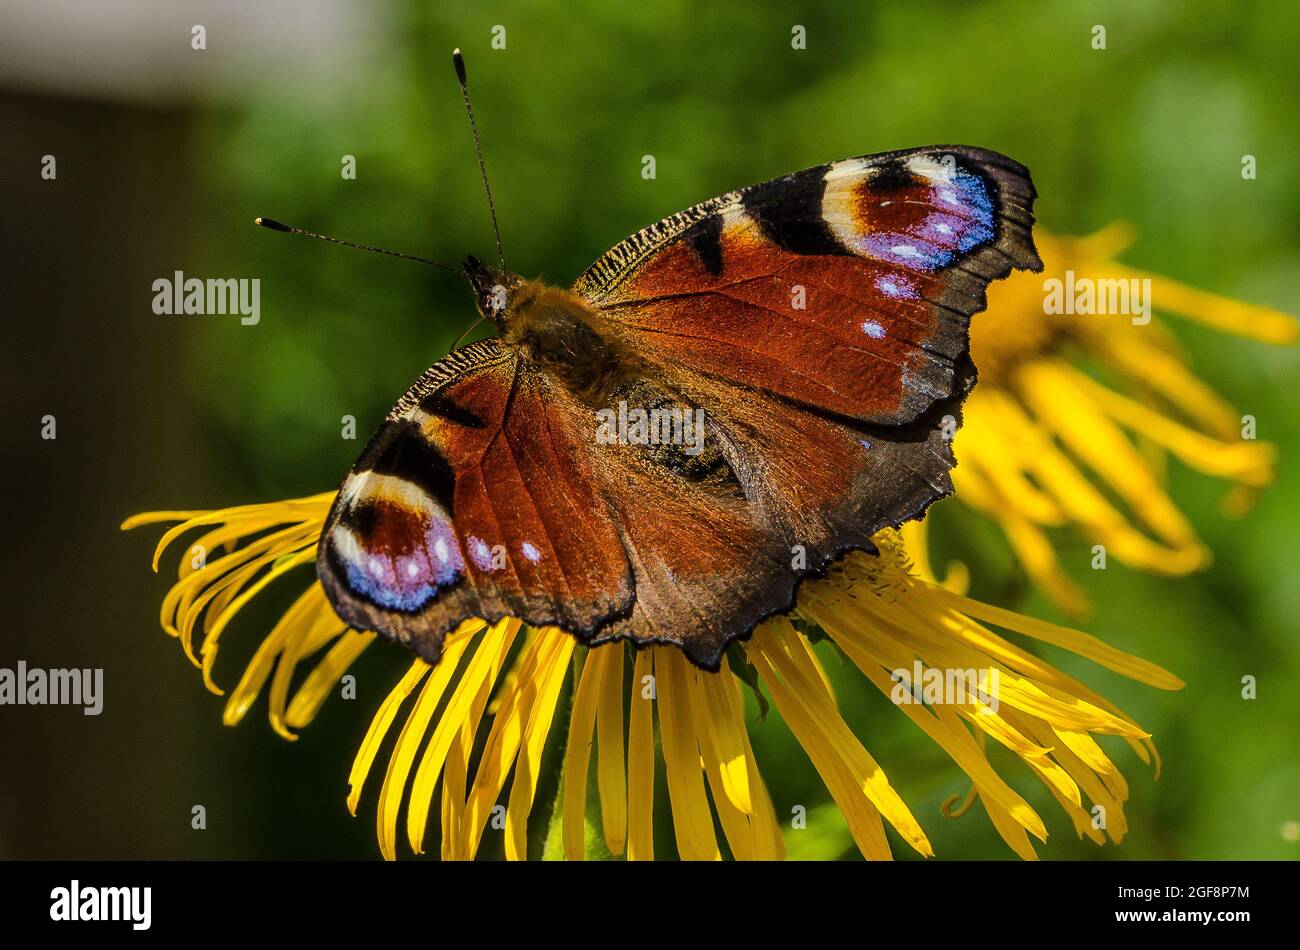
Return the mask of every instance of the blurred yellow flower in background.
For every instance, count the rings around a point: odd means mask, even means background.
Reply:
[[[417,658],[377,711],[352,765],[348,806],[354,813],[394,724],[402,722],[378,785],[377,834],[383,856],[396,858],[404,806],[406,843],[416,854],[425,851],[432,824],[443,859],[475,858],[489,823],[503,832],[507,858],[530,856],[529,828],[546,747],[563,748],[561,789],[542,843],[530,851],[576,859],[598,852],[644,860],[655,857],[655,773],[662,763],[677,854],[684,859],[774,859],[785,855],[783,830],[796,803],[772,801],[750,742],[751,719],[768,698],[812,762],[863,856],[889,859],[886,823],[918,854],[934,853],[923,827],[843,717],[809,634],[783,616],[760,625],[750,640],[729,650],[719,673],[700,671],[671,646],[634,651],[620,643],[589,649],[555,628],[530,629],[514,621],[467,621],[449,637],[436,666]],[[1039,814],[1001,775],[985,751],[988,741],[1005,748],[1049,789],[1082,837],[1119,842],[1125,834],[1126,781],[1096,738],[1121,736],[1144,763],[1155,758],[1149,734],[1108,701],[992,628],[1063,648],[1120,674],[1162,689],[1178,689],[1182,681],[1150,662],[1120,652],[1093,637],[975,601],[934,582],[926,565],[909,560],[902,533],[887,529],[876,536],[879,556],[855,552],[800,588],[794,620],[824,637],[968,776],[973,794],[953,815],[981,802],[1001,838],[1024,859],[1037,857],[1031,838],[1045,840],[1048,832]],[[162,606],[161,622],[220,694],[212,674],[222,633],[243,607],[277,577],[312,562],[334,492],[301,499],[213,511],[154,512],[130,518],[122,527],[177,521],[158,544],[153,566],[181,535],[202,528]],[[286,738],[310,723],[349,666],[375,637],[346,628],[314,580],[260,644],[226,703],[225,723],[238,723],[270,679],[268,703],[271,725]],[[922,692],[923,680],[955,671],[975,673],[978,689],[953,697]]]
[[[1148,312],[1136,322],[1125,314],[1045,313],[1046,282],[1150,281],[1147,306],[1232,334],[1276,345],[1300,341],[1300,324],[1285,313],[1223,297],[1117,263],[1113,258],[1133,240],[1129,226],[1117,222],[1086,238],[1063,238],[1037,228],[1034,235],[1046,269],[1040,274],[1016,273],[988,288],[988,309],[973,319],[971,349],[980,377],[964,408],[964,423],[954,440],[958,464],[952,473],[958,501],[997,522],[1029,577],[1063,608],[1077,616],[1087,612],[1087,599],[1062,569],[1048,531],[1068,525],[1124,563],[1155,574],[1182,575],[1206,566],[1210,556],[1188,519],[1164,489],[1163,471],[1169,454],[1195,470],[1233,483],[1224,508],[1230,514],[1243,514],[1257,491],[1273,480],[1274,445],[1243,437],[1243,416],[1192,371],[1168,329]]]

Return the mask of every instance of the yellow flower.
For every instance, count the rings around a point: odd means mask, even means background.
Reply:
[[[1170,453],[1195,470],[1235,483],[1224,508],[1231,514],[1243,513],[1257,490],[1273,480],[1274,446],[1242,438],[1242,415],[1192,373],[1166,327],[1146,313],[1135,322],[1127,315],[1045,314],[1045,281],[1079,284],[1115,279],[1150,281],[1147,301],[1158,309],[1233,334],[1279,345],[1300,340],[1300,324],[1284,313],[1219,296],[1116,263],[1112,258],[1131,242],[1130,228],[1119,222],[1087,238],[1059,238],[1037,229],[1034,235],[1046,268],[1042,274],[1018,273],[988,288],[988,310],[972,321],[972,353],[981,381],[969,398],[955,448],[959,463],[952,473],[958,500],[998,522],[1029,577],[1065,609],[1075,615],[1086,613],[1087,600],[1061,569],[1046,529],[1069,524],[1124,563],[1151,572],[1178,576],[1206,566],[1209,556],[1193,528],[1162,486],[1164,458]],[[1078,367],[1084,361],[1105,371],[1105,382]]]
[[[387,859],[397,856],[403,823],[408,847],[419,854],[435,840],[443,859],[473,859],[490,823],[503,829],[506,857],[527,857],[528,829],[548,740],[564,748],[554,851],[582,859],[597,834],[609,853],[635,860],[653,858],[655,770],[664,768],[677,854],[688,859],[783,857],[782,819],[793,803],[772,801],[752,748],[747,708],[760,684],[817,770],[865,857],[890,858],[885,823],[922,856],[933,852],[922,826],[842,716],[812,642],[786,617],[768,620],[712,674],[693,667],[671,646],[632,651],[620,643],[588,650],[557,629],[469,620],[450,636],[437,666],[416,659],[376,713],[351,769],[348,804],[354,813],[367,783],[375,793],[379,847]],[[1031,840],[1048,836],[1040,815],[1001,777],[984,750],[988,740],[1009,750],[1047,786],[1082,834],[1100,843],[1124,837],[1125,780],[1095,737],[1120,736],[1145,763],[1155,755],[1148,733],[1107,701],[992,628],[1061,647],[1121,674],[1166,690],[1183,685],[1168,672],[1086,635],[968,599],[936,583],[925,565],[909,562],[900,532],[884,531],[876,538],[881,555],[850,554],[823,579],[803,584],[795,613],[802,627],[816,628],[970,777],[972,796],[954,815],[980,800],[999,834],[1022,858],[1036,857]],[[312,561],[333,492],[308,498],[222,510],[147,513],[122,526],[179,521],[159,542],[154,567],[169,544],[192,529],[204,529],[181,563],[178,580],[163,601],[162,625],[201,669],[209,688],[220,636],[241,608],[275,578]],[[345,628],[314,581],[265,638],[225,705],[225,723],[239,722],[270,678],[269,713],[273,728],[287,737],[310,722],[347,668],[375,637]],[[969,691],[930,694],[926,684],[956,672],[971,674]],[[400,718],[383,776],[372,777],[373,766]],[[303,677],[294,674],[309,658],[314,665]]]

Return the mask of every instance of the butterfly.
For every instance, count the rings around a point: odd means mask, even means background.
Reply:
[[[559,627],[591,647],[614,640],[675,645],[699,668],[717,670],[724,650],[769,616],[792,608],[799,584],[851,549],[871,550],[875,532],[917,517],[951,490],[952,436],[977,373],[969,355],[968,320],[985,306],[985,287],[1016,269],[1042,270],[1032,239],[1034,187],[1025,167],[993,151],[965,146],[932,146],[835,161],[722,195],[667,217],[616,244],[566,289],[527,279],[470,257],[463,266],[480,312],[498,334],[455,349],[428,369],[397,402],[347,474],[324,526],[315,568],[335,612],[354,628],[376,631],[436,663],[446,636],[471,617]]]

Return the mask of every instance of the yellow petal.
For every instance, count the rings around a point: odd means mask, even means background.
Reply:
[[[653,699],[647,695],[648,687],[653,683],[651,651],[647,648],[637,650],[634,664],[628,742],[628,823],[627,860],[653,860],[654,752],[653,720],[651,715]]]
[[[402,704],[431,668],[424,660],[416,658],[397,685],[392,689],[375,714],[355,758],[348,780],[350,788],[347,804],[350,813],[355,816],[363,786],[378,751]]]
[[[536,781],[535,763],[540,757],[540,744],[544,743],[574,644],[573,638],[552,628],[544,628],[527,644],[511,688],[502,694],[468,799],[463,827],[466,858],[475,856],[492,809],[503,789],[511,767],[516,766],[515,784],[506,811],[505,821],[507,858],[522,856],[527,815]]]
[[[565,855],[568,860],[580,861],[586,857],[586,812],[589,765],[599,691],[607,650],[593,650],[587,654],[573,702],[563,765],[562,835]]]
[[[423,753],[412,784],[407,811],[408,840],[414,853],[422,853],[428,815],[435,786],[453,744],[462,731],[469,715],[484,686],[500,670],[520,623],[516,620],[505,617],[490,628],[481,638],[437,723]],[[486,626],[482,620],[474,620],[462,625],[456,632],[456,642],[468,643],[468,639]]]
[[[464,850],[465,836],[463,824],[466,802],[466,789],[469,767],[480,722],[492,696],[496,681],[511,649],[508,645],[498,653],[497,660],[482,683],[461,726],[444,766],[442,781],[443,792],[441,813],[442,827],[441,855],[444,861],[464,860],[467,856]],[[515,631],[519,628],[518,621],[510,621]],[[514,643],[514,634],[510,635],[510,644]]]
[[[695,726],[691,719],[684,657],[673,647],[653,647],[656,680],[656,698],[668,788],[679,855],[684,860],[718,860],[720,855],[714,831],[713,818],[700,770],[700,753],[696,739]]]
[[[464,638],[456,641],[445,643],[441,657],[428,677],[396,741],[379,797],[376,820],[377,833],[381,852],[387,860],[396,860],[396,826],[409,772],[433,716],[447,687],[458,670],[459,663],[470,641]]]
[[[954,717],[943,718],[921,703],[899,703],[898,708],[944,750],[972,781],[989,811],[997,810],[1006,814],[1010,820],[1044,839],[1046,831],[1041,819],[1030,805],[1002,779],[988,762],[979,746]],[[874,638],[854,633],[851,628],[836,624],[828,630],[848,656],[878,690],[887,697],[894,698],[894,682],[887,671],[898,667],[884,665],[875,648]],[[1013,835],[1009,843],[1019,843],[1019,835]]]
[[[627,810],[626,767],[624,748],[624,719],[623,696],[624,674],[624,646],[619,642],[599,648],[609,654],[602,668],[597,711],[597,733],[598,739],[597,776],[601,807],[602,826],[606,844],[612,854],[619,855],[624,852],[627,839]]]
[[[937,587],[929,587],[929,595],[944,602],[960,613],[1066,649],[1127,677],[1161,689],[1172,690],[1181,689],[1185,684],[1177,677],[1150,661],[1123,652],[1088,634],[1032,618],[972,599],[953,594]]]
[[[834,706],[817,687],[817,676],[802,648],[791,643],[797,635],[782,617],[758,627],[752,641],[758,649],[752,652],[759,657],[768,674],[764,678],[782,714],[809,753],[818,748],[825,763],[833,763],[850,776],[858,796],[845,796],[849,808],[859,806],[863,795],[895,828],[914,849],[926,856],[932,855],[932,849],[923,831],[882,770],[844,723]],[[860,822],[855,838],[866,853],[883,851],[888,856],[888,846],[874,833],[879,818]],[[846,801],[836,800],[854,830],[855,820],[846,809]],[[847,790],[841,784],[841,796]]]
[[[527,856],[527,821],[533,802],[545,745],[576,641],[556,628],[548,628],[546,632],[557,641],[553,658],[545,669],[537,700],[533,705],[522,739],[522,745],[516,763],[506,816],[506,857],[511,860],[524,860]]]
[[[1160,308],[1222,331],[1268,343],[1281,344],[1293,344],[1300,340],[1300,324],[1290,315],[1269,307],[1259,306],[1191,287],[1160,275],[1124,267],[1120,272],[1126,277],[1151,280],[1151,299],[1158,301]]]
[[[728,696],[730,674],[725,662],[718,674],[712,674],[692,668],[687,670],[693,722],[704,725],[699,735],[708,740],[714,755],[723,792],[735,808],[745,815],[752,814],[753,808],[748,780],[749,771],[743,741],[744,723],[734,718]]]
[[[285,720],[288,725],[294,728],[303,728],[313,721],[324,701],[354,661],[376,639],[375,632],[348,630],[334,645],[326,656],[312,671],[298,689],[289,705]]]

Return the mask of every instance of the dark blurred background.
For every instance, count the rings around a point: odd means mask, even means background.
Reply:
[[[212,507],[310,494],[336,486],[373,425],[474,316],[464,285],[440,271],[255,229],[255,214],[451,262],[492,253],[490,229],[448,52],[464,49],[511,269],[564,284],[628,232],[706,197],[825,160],[913,145],[962,141],[998,149],[1029,165],[1040,191],[1039,222],[1060,233],[1084,233],[1124,216],[1140,234],[1126,261],[1211,290],[1295,312],[1300,295],[1299,15],[1290,0],[1250,4],[1012,3],[502,3],[194,2],[4,0],[0,8],[0,272],[3,276],[4,491],[12,540],[0,553],[5,599],[0,666],[104,667],[105,712],[90,718],[74,707],[0,707],[0,857],[375,857],[372,796],[354,820],[344,810],[347,768],[375,708],[408,661],[396,648],[372,648],[357,665],[358,699],[332,699],[296,744],[275,737],[260,705],[235,731],[155,617],[176,561],[157,577],[148,568],[158,529],[119,534],[122,517],[145,509]],[[1165,695],[1054,652],[1047,655],[1117,702],[1154,733],[1166,763],[1159,783],[1118,743],[1107,745],[1130,779],[1129,839],[1105,850],[1078,839],[1043,787],[1020,769],[1009,774],[1049,823],[1045,858],[1280,858],[1300,855],[1300,586],[1295,582],[1300,354],[1176,326],[1199,373],[1258,423],[1280,450],[1279,480],[1244,522],[1221,517],[1223,485],[1173,466],[1170,486],[1218,556],[1212,569],[1192,579],[1156,579],[1123,569],[1073,572],[1099,607],[1086,629],[1178,672],[1188,689]],[[1010,857],[979,808],[958,821],[939,817],[939,803],[968,784],[943,754],[849,669],[837,674],[844,713],[916,812],[942,858]],[[180,270],[188,276],[261,278],[261,320],[153,314],[151,282]],[[1000,599],[1015,571],[1000,537],[949,504],[938,509],[939,538],[972,563],[976,594]],[[826,803],[826,790],[775,716],[755,730],[757,750],[779,808]],[[258,599],[226,634],[217,681],[232,688],[253,648],[311,573]],[[832,808],[790,841],[793,855],[830,858],[856,853]],[[1039,595],[1004,605],[1061,621]],[[1239,698],[1244,673],[1259,678],[1258,700]],[[207,807],[208,831],[190,830],[192,805]],[[1242,181],[1240,158],[1257,155],[1258,180]],[[344,414],[358,419],[358,442],[339,437]],[[57,440],[39,438],[44,415],[57,417]],[[806,27],[807,50],[791,49],[792,26]],[[44,155],[56,156],[57,179],[40,178]],[[191,49],[193,25],[206,27],[206,50]],[[1095,24],[1107,27],[1107,49],[1091,48]],[[656,156],[657,178],[640,177],[645,154]],[[356,179],[341,177],[343,156],[355,156]],[[491,48],[495,26],[505,27],[505,49]]]

